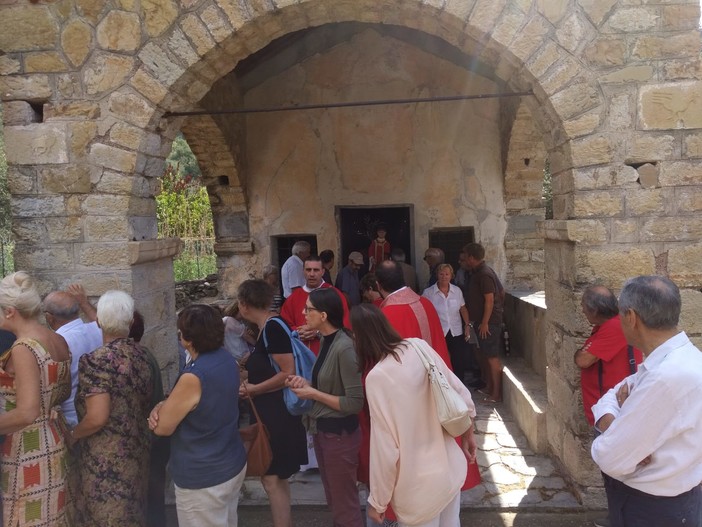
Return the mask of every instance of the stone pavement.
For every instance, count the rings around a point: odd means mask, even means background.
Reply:
[[[483,404],[481,394],[474,392],[477,414],[475,422],[478,447],[478,460],[482,481],[477,487],[463,493],[461,501],[463,508],[494,509],[530,508],[539,510],[554,509],[576,511],[583,511],[550,457],[536,454],[530,449],[524,436],[504,404]],[[297,474],[290,479],[293,505],[325,505],[324,493],[318,471]],[[245,480],[240,506],[268,505],[267,498],[259,481],[253,478]],[[361,492],[360,501],[365,504],[365,493]]]

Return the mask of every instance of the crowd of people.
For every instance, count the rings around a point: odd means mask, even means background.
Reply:
[[[177,382],[164,393],[158,362],[140,342],[146,325],[130,294],[108,290],[93,307],[80,284],[48,294],[42,302],[32,277],[21,270],[0,281],[0,326],[8,348],[0,357],[0,463],[4,525],[165,526],[164,493],[167,463],[174,485],[179,526],[236,526],[238,499],[247,471],[247,447],[239,432],[243,413],[265,425],[271,456],[265,473],[257,474],[268,497],[273,527],[293,526],[289,478],[303,468],[318,468],[335,527],[378,526],[382,525],[458,527],[461,491],[480,483],[472,423],[457,439],[444,432],[419,347],[428,355],[474,418],[473,386],[489,404],[502,402],[500,341],[505,292],[496,272],[486,264],[484,246],[471,242],[461,251],[458,277],[439,249],[429,248],[424,255],[432,275],[421,296],[416,289],[416,275],[399,248],[391,248],[382,225],[367,252],[373,271],[360,278],[357,271],[366,263],[364,254],[354,250],[332,286],[333,251],[315,257],[306,241],[296,243],[281,272],[269,265],[259,278],[240,283],[235,301],[223,313],[211,305],[191,304],[177,315],[177,333],[182,359]],[[592,457],[602,469],[610,514],[595,525],[636,526],[702,525],[702,451],[697,447],[702,417],[695,393],[702,385],[702,356],[677,327],[681,306],[679,290],[667,277],[638,277],[625,283],[620,298],[599,284],[584,290],[581,309],[594,330],[573,358],[580,369],[585,417],[593,429]],[[296,345],[303,342],[317,357],[308,377],[296,368]],[[301,416],[288,410],[287,393],[313,403]],[[359,500],[359,483],[369,490],[364,516]]]

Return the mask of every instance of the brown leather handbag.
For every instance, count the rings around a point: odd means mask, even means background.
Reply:
[[[252,398],[249,396],[249,401],[257,422],[244,428],[238,429],[247,452],[247,463],[246,476],[248,477],[265,475],[269,468],[272,461],[272,451],[270,445],[269,434],[258,413]]]

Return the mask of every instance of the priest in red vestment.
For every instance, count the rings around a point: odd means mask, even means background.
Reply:
[[[320,341],[317,331],[308,329],[303,311],[310,292],[316,289],[330,287],[336,291],[342,299],[344,310],[344,326],[350,327],[348,305],[342,292],[322,280],[324,269],[321,259],[317,256],[309,256],[304,262],[305,285],[293,290],[291,295],[285,301],[280,312],[281,316],[293,330],[297,330],[304,343],[318,356],[320,348]]]

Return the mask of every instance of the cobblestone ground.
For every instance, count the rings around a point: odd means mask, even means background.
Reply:
[[[474,392],[477,409],[475,424],[478,447],[478,459],[482,480],[481,484],[463,494],[461,500],[462,506],[467,508],[508,509],[519,507],[578,510],[580,506],[561,475],[549,456],[536,454],[529,447],[526,439],[504,404],[481,404],[482,395]],[[317,470],[297,474],[290,479],[293,505],[325,505],[325,500],[321,481]],[[248,478],[245,482],[240,504],[244,506],[267,505],[267,498],[259,481]],[[360,497],[361,503],[365,503],[365,494],[362,490]]]

